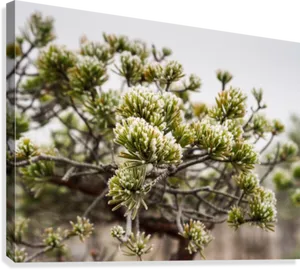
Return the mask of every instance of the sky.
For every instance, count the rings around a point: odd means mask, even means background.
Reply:
[[[289,118],[292,113],[300,115],[300,44],[291,42],[244,35],[171,24],[123,17],[98,13],[69,9],[31,3],[16,1],[16,32],[22,27],[30,15],[35,11],[40,11],[45,15],[52,16],[55,20],[55,31],[57,38],[53,43],[66,45],[70,49],[79,49],[79,38],[85,34],[90,41],[102,41],[102,32],[126,35],[133,39],[141,39],[149,44],[155,44],[158,49],[164,46],[172,48],[173,54],[170,59],[179,61],[183,65],[185,74],[197,74],[202,80],[201,92],[193,96],[193,100],[213,104],[221,85],[216,78],[216,70],[225,69],[231,72],[234,77],[230,84],[249,94],[253,88],[263,88],[268,109],[264,111],[268,117],[281,119],[289,127]],[[255,104],[253,99],[249,97],[248,104],[250,106]]]

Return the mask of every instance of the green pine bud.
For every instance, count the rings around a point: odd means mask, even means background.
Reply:
[[[245,103],[247,96],[244,94],[238,89],[230,88],[231,89],[219,92],[218,96],[216,99],[216,104],[213,108],[209,110],[209,116],[213,118],[222,123],[227,119],[231,119],[240,118],[244,117],[244,116],[246,112],[246,103]]]
[[[78,92],[82,94],[85,92],[92,94],[92,96],[95,96],[96,91],[95,87],[103,85],[108,79],[108,75],[106,73],[106,69],[102,63],[95,57],[84,56],[80,62],[76,64],[73,68],[69,70],[68,74],[70,79],[70,85],[73,90]]]
[[[143,74],[144,77],[147,82],[155,82],[159,81],[162,75],[163,68],[162,67],[159,63],[155,62],[154,63],[150,63],[145,66]]]
[[[162,48],[162,52],[164,56],[165,57],[170,56],[172,54],[172,50],[170,48],[164,47]]]
[[[174,137],[170,134],[164,135],[158,128],[151,125],[141,118],[131,117],[117,124],[114,130],[115,138],[116,143],[125,147],[128,152],[121,152],[120,156],[135,162],[140,163],[167,164],[177,164],[181,162],[182,152],[180,145],[176,143]]]
[[[130,41],[129,47],[129,51],[130,51],[132,55],[138,55],[142,62],[148,57],[150,53],[147,47],[146,43],[143,42],[139,40],[135,40],[131,42]]]
[[[132,219],[134,219],[140,207],[142,204],[146,210],[147,206],[145,200],[144,201],[146,194],[151,190],[151,186],[145,184],[145,178],[146,170],[145,166],[140,166],[136,167],[127,167],[117,170],[115,175],[108,181],[109,193],[106,195],[113,198],[109,202],[110,205],[116,205],[112,210],[114,211],[118,209],[123,206],[126,207],[126,211],[125,215],[132,211]]]
[[[76,62],[76,56],[71,52],[64,48],[66,47],[61,47],[54,45],[50,45],[47,50],[43,50],[38,57],[37,64],[39,71],[44,78],[47,78],[48,81],[64,81],[68,80],[67,74],[68,70],[74,66]]]
[[[286,170],[278,168],[274,173],[272,179],[273,183],[274,183],[277,190],[285,190],[291,187],[293,183],[292,184],[292,179],[288,172]]]
[[[192,105],[192,109],[194,114],[197,118],[201,120],[202,119],[208,114],[208,108],[206,104],[204,103],[196,103]]]
[[[271,128],[273,134],[276,135],[280,134],[284,132],[285,128],[284,124],[282,124],[279,120],[275,119],[276,120],[273,120]]]
[[[160,94],[155,93],[149,89],[144,87],[134,87],[128,92],[124,95],[118,108],[118,113],[122,118],[137,117],[142,118],[146,121],[152,125],[157,127],[161,130],[165,130],[167,124],[166,121],[165,101]]]
[[[217,74],[217,78],[222,84],[222,90],[225,90],[226,84],[230,82],[231,81],[233,77],[232,74],[227,71],[219,70],[215,73]]]
[[[70,221],[71,227],[72,225],[72,231],[71,229],[68,233],[68,236],[77,235],[78,235],[80,239],[82,242],[91,235],[94,229],[94,227],[92,223],[91,224],[88,218],[82,217],[77,216],[77,222],[75,223],[72,221]]]
[[[106,43],[108,43],[108,44],[114,52],[118,52],[121,53],[125,51],[129,51],[130,49],[130,43],[128,37],[123,35],[118,36],[111,34],[109,35],[105,33],[104,32],[103,37]]]
[[[54,23],[54,19],[51,17],[47,17],[43,18],[41,13],[40,12],[36,12],[34,13],[33,13],[28,21],[27,27],[22,31],[23,36],[25,40],[26,40],[31,44],[39,48],[46,46],[48,43],[55,39],[53,23]]]
[[[194,140],[194,144],[196,144],[201,150],[205,150],[211,156],[220,159],[226,159],[230,155],[233,143],[233,138],[232,134],[228,131],[227,127],[217,124],[212,124],[206,120],[202,120],[201,122],[197,121],[197,122],[192,123],[191,127],[194,131],[195,136]]]
[[[80,53],[85,56],[96,57],[99,61],[105,65],[109,64],[114,56],[112,51],[109,45],[107,44],[103,44],[92,42],[86,42],[81,45],[81,49]]]
[[[265,104],[261,104],[263,100],[263,89],[259,88],[261,89],[257,89],[253,88],[252,91],[252,93],[254,97],[257,102],[258,106],[263,109],[267,107],[267,105]]]
[[[242,121],[240,121],[237,119],[228,119],[222,124],[227,127],[228,131],[233,135],[235,141],[236,140],[241,140],[243,135],[244,131],[242,127]]]
[[[180,235],[189,240],[188,246],[187,249],[188,250],[190,254],[197,252],[199,252],[202,258],[204,258],[203,251],[206,246],[214,239],[208,230],[206,230],[205,225],[199,221],[196,221],[191,219],[189,223],[185,223],[183,227],[183,231]]]
[[[274,225],[274,223],[277,221],[276,216],[277,216],[276,203],[275,194],[270,190],[260,187],[261,188],[257,188],[256,193],[251,196],[248,201],[249,201],[249,215],[251,222],[252,225],[255,225],[261,227],[262,229],[271,230],[273,231]]]
[[[298,152],[298,145],[292,141],[291,141],[282,145],[279,152],[279,156],[280,160],[285,161],[292,161],[297,156]]]
[[[101,130],[101,129],[105,129],[114,127],[116,123],[116,113],[117,107],[120,101],[120,91],[112,90],[110,90],[106,92],[101,92],[100,96],[96,96],[98,97],[94,99],[88,99],[85,103],[85,108],[88,113],[91,114],[92,117],[90,121],[97,127]]]
[[[259,185],[259,180],[257,175],[250,173],[244,174],[246,173],[241,173],[238,175],[233,177],[239,187],[243,190],[245,194],[251,194],[255,192],[255,190]]]
[[[16,155],[16,159],[28,159],[32,157],[37,156],[40,154],[40,151],[38,147],[28,138],[22,137],[24,138],[19,139],[19,140],[17,143]]]
[[[189,81],[184,82],[183,85],[185,90],[196,91],[198,91],[200,89],[201,85],[201,80],[197,75],[193,74],[191,74],[189,78]]]
[[[172,83],[177,81],[183,77],[184,77],[183,68],[181,64],[179,62],[175,61],[169,61],[163,68],[163,70],[160,79],[160,83],[163,85],[168,85],[168,86]]]
[[[44,86],[45,82],[45,77],[44,79],[41,75],[39,76],[35,76],[31,78],[26,79],[22,84],[21,82],[21,87],[23,92],[27,94],[31,94],[33,95],[38,93],[36,92],[41,92],[41,90]]]
[[[233,206],[229,212],[228,213],[228,217],[227,221],[229,225],[230,226],[234,228],[236,230],[243,224],[245,223],[244,215],[245,217],[244,211],[240,208],[242,207]]]
[[[172,132],[173,135],[177,143],[178,143],[182,146],[180,147],[186,147],[184,146],[190,145],[194,143],[195,134],[194,133],[194,129],[188,124],[182,124],[175,126]]]
[[[44,234],[44,238],[43,240],[44,244],[52,248],[63,248],[62,240],[63,240],[62,232],[60,228],[58,228],[55,230],[51,227],[46,229],[45,228]]]
[[[125,230],[123,229],[124,228],[118,225],[117,225],[111,228],[111,236],[114,238],[121,239],[125,234]]]
[[[50,161],[38,161],[20,169],[20,172],[22,176],[22,180],[25,184],[28,188],[29,187],[31,192],[33,192],[35,197],[39,196],[43,190],[49,178],[50,179],[54,174],[55,166],[54,162]]]
[[[136,256],[140,258],[145,254],[147,254],[151,252],[153,248],[153,246],[149,244],[150,239],[151,235],[150,234],[146,236],[144,231],[143,233],[137,232],[136,234],[132,233],[127,241],[124,245],[124,247],[122,250],[124,255],[129,256]]]
[[[136,55],[133,56],[130,52],[126,51],[125,51],[121,54],[120,59],[120,66],[119,68],[116,64],[115,67],[117,69],[116,73],[126,79],[128,86],[137,84],[142,78],[142,75],[144,70],[142,62],[140,58]]]
[[[232,162],[234,166],[243,171],[246,172],[253,169],[256,166],[254,165],[259,163],[259,154],[254,150],[254,146],[248,142],[246,141],[238,141],[233,145],[230,160]]]
[[[183,120],[181,107],[182,103],[181,99],[172,93],[168,92],[164,92],[166,93],[163,93],[162,97],[164,101],[164,109],[165,121],[167,125],[167,129],[166,132],[167,132],[175,127],[180,124]]]
[[[258,114],[257,114],[253,117],[253,121],[252,121],[249,126],[251,131],[252,130],[254,134],[260,137],[264,138],[265,134],[266,133],[273,129],[272,128],[269,122],[264,115]]]

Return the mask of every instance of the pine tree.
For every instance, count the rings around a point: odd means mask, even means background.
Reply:
[[[218,236],[213,233],[215,224],[226,223],[236,230],[241,226],[257,226],[264,230],[274,230],[277,212],[274,192],[263,186],[263,182],[278,164],[295,161],[298,151],[297,145],[291,142],[272,144],[275,137],[284,132],[284,126],[278,119],[270,120],[262,113],[266,108],[262,89],[253,89],[251,98],[241,90],[230,85],[233,75],[228,71],[218,70],[215,78],[221,82],[214,105],[195,103],[190,95],[201,90],[201,80],[196,74],[185,74],[184,67],[178,62],[171,59],[172,51],[168,48],[158,49],[139,40],[133,40],[128,37],[104,33],[102,41],[90,41],[85,38],[81,39],[80,49],[73,51],[55,43],[54,20],[36,12],[31,16],[15,42],[7,46],[7,57],[15,60],[15,67],[7,73],[8,86],[15,77],[18,82],[7,91],[8,112],[7,117],[7,162],[8,190],[19,193],[15,205],[12,198],[8,197],[8,205],[12,205],[22,219],[16,222],[11,215],[8,233],[8,255],[15,261],[27,261],[39,260],[42,255],[49,255],[45,260],[66,260],[68,256],[67,238],[78,237],[82,241],[96,233],[98,227],[105,223],[111,225],[111,234],[125,255],[134,256],[141,260],[156,247],[151,244],[151,235],[162,236],[167,235],[186,245],[183,252],[181,246],[175,255],[175,259],[192,258],[198,252],[204,257],[205,247]],[[40,145],[24,135],[27,131],[44,127],[53,127],[54,123],[58,123],[51,133],[51,140],[45,145]],[[273,177],[277,187],[290,188],[290,177],[280,171]],[[123,83],[118,89],[108,89],[105,83],[117,75]],[[104,249],[90,253],[95,260],[114,259],[115,253],[106,257]],[[299,205],[300,192],[296,191],[290,198]],[[299,179],[299,163],[293,166],[294,177]],[[266,168],[264,175],[258,176],[254,171],[260,167]],[[250,110],[247,104],[251,102],[257,104]],[[258,150],[257,142],[261,142],[265,145]],[[44,219],[37,224],[40,214]],[[14,166],[17,173],[14,180]],[[30,57],[38,54],[35,60]]]

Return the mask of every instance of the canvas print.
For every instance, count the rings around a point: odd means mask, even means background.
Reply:
[[[7,137],[7,256],[15,262],[162,261],[181,260],[300,259],[300,114],[299,103],[300,45],[295,43],[183,26],[16,1],[7,4],[7,71],[6,75]]]

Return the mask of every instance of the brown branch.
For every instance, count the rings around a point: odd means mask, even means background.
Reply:
[[[62,181],[62,177],[60,176],[52,176],[48,181],[49,183],[54,184],[60,186],[64,186],[70,188],[68,189],[79,191],[85,194],[93,196],[97,196],[100,195],[103,189],[103,184],[100,189],[100,187],[95,188],[95,186],[89,185],[85,185],[81,184],[76,181]]]
[[[41,155],[30,158],[32,159],[26,160],[25,160],[13,163],[9,163],[9,165],[17,167],[22,167],[27,166],[33,163],[35,163],[39,161],[52,161],[54,162],[68,164],[74,166],[74,167],[85,168],[96,170],[102,172],[108,172],[115,171],[113,170],[117,167],[110,164],[106,165],[96,165],[88,163],[81,162],[75,161],[64,157],[52,156],[43,154],[39,154]]]
[[[209,158],[210,160],[210,157],[206,155],[206,156],[201,157],[195,160],[184,163],[178,166],[175,171],[170,175],[172,175],[191,166],[201,163],[208,160]]]
[[[18,241],[17,243],[31,248],[42,248],[46,247],[46,245],[42,243],[40,243],[36,244],[27,242],[28,241],[20,240],[22,241]]]
[[[51,246],[48,246],[43,249],[38,251],[32,255],[28,257],[25,261],[26,262],[30,262],[39,256],[46,253],[47,252],[55,248]]]

